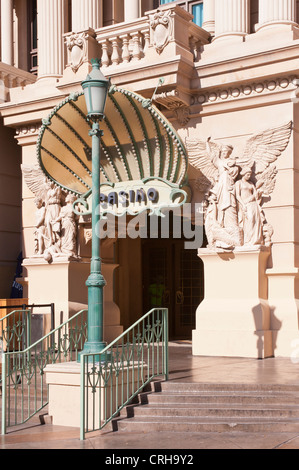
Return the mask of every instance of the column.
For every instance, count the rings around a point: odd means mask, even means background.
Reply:
[[[215,11],[215,39],[226,38],[240,38],[243,40],[244,36],[249,33],[249,0],[217,0],[217,7]]]
[[[1,0],[1,61],[9,65],[13,65],[13,0]]]
[[[65,0],[38,0],[38,59],[39,63],[38,70],[38,77],[54,77],[61,76],[63,72],[64,58],[64,42],[63,35],[65,32],[64,22],[65,24]]]
[[[256,30],[263,28],[267,26],[280,25],[296,25],[296,0],[259,0],[259,26]]]
[[[103,26],[102,20],[103,16],[103,4],[102,0],[72,0],[72,31],[77,32],[87,30],[91,28],[95,30]]]
[[[204,18],[202,27],[207,31],[213,36],[214,36],[215,32],[215,0],[204,0],[203,11]]]
[[[137,18],[139,18],[140,14],[139,13],[139,0],[125,0],[124,3],[124,12],[125,22],[129,22]]]

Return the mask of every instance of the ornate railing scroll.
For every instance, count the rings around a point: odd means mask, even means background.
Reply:
[[[51,364],[78,360],[79,353],[83,348],[87,333],[87,310],[82,310],[38,341],[21,351],[7,352],[2,354],[2,434],[6,433],[7,428],[18,425],[23,424],[44,408],[48,403],[48,388],[46,384],[44,371],[47,365]]]
[[[30,337],[31,331],[31,309],[22,309],[18,310],[15,310],[0,319],[0,353],[18,351],[24,349],[29,346],[31,341]],[[1,382],[1,376],[0,378],[0,384]]]
[[[100,354],[81,354],[81,416],[80,437],[82,441],[87,433],[100,430],[115,418],[126,405],[154,378],[163,377],[168,381],[168,309],[160,308],[151,310],[103,350]]]

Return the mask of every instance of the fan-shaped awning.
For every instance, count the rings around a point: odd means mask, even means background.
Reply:
[[[101,141],[101,171],[100,178],[101,184],[111,184],[139,180],[155,177],[162,179],[178,187],[182,187],[185,183],[187,168],[187,154],[183,144],[173,127],[150,101],[130,91],[115,87],[110,88],[105,110],[105,117],[101,124],[101,128],[104,132]],[[89,134],[91,124],[86,118],[87,113],[83,92],[71,95],[52,110],[47,120],[43,121],[37,145],[37,151],[39,163],[46,176],[64,189],[80,195],[87,193],[91,188],[92,183],[91,150],[91,138]]]

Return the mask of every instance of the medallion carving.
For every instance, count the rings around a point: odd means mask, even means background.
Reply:
[[[173,34],[173,20],[171,16],[172,10],[162,11],[157,10],[156,14],[150,15],[150,25],[152,37],[152,41],[153,45],[158,53],[161,54],[172,38]]]
[[[69,52],[69,64],[74,72],[77,72],[86,57],[87,48],[86,43],[86,33],[77,33],[71,35],[66,38],[66,45]]]

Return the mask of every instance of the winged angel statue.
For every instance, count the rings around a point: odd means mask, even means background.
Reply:
[[[35,253],[40,256],[43,256],[48,262],[52,261],[53,257],[64,255],[76,256],[77,252],[77,238],[77,220],[72,208],[75,196],[65,193],[51,181],[46,178],[39,165],[21,165],[22,172],[26,183],[28,187],[35,196],[36,211],[35,215],[36,219],[35,242]]]
[[[238,247],[267,245],[271,245],[272,227],[267,222],[262,208],[263,204],[270,196],[274,189],[277,175],[276,161],[288,145],[292,129],[292,121],[280,127],[269,129],[248,139],[242,157],[234,156],[233,147],[229,145],[219,145],[208,138],[206,142],[193,138],[186,138],[186,146],[188,153],[189,163],[200,172],[197,182],[198,189],[205,194],[205,227],[209,248],[216,249],[232,250]]]

